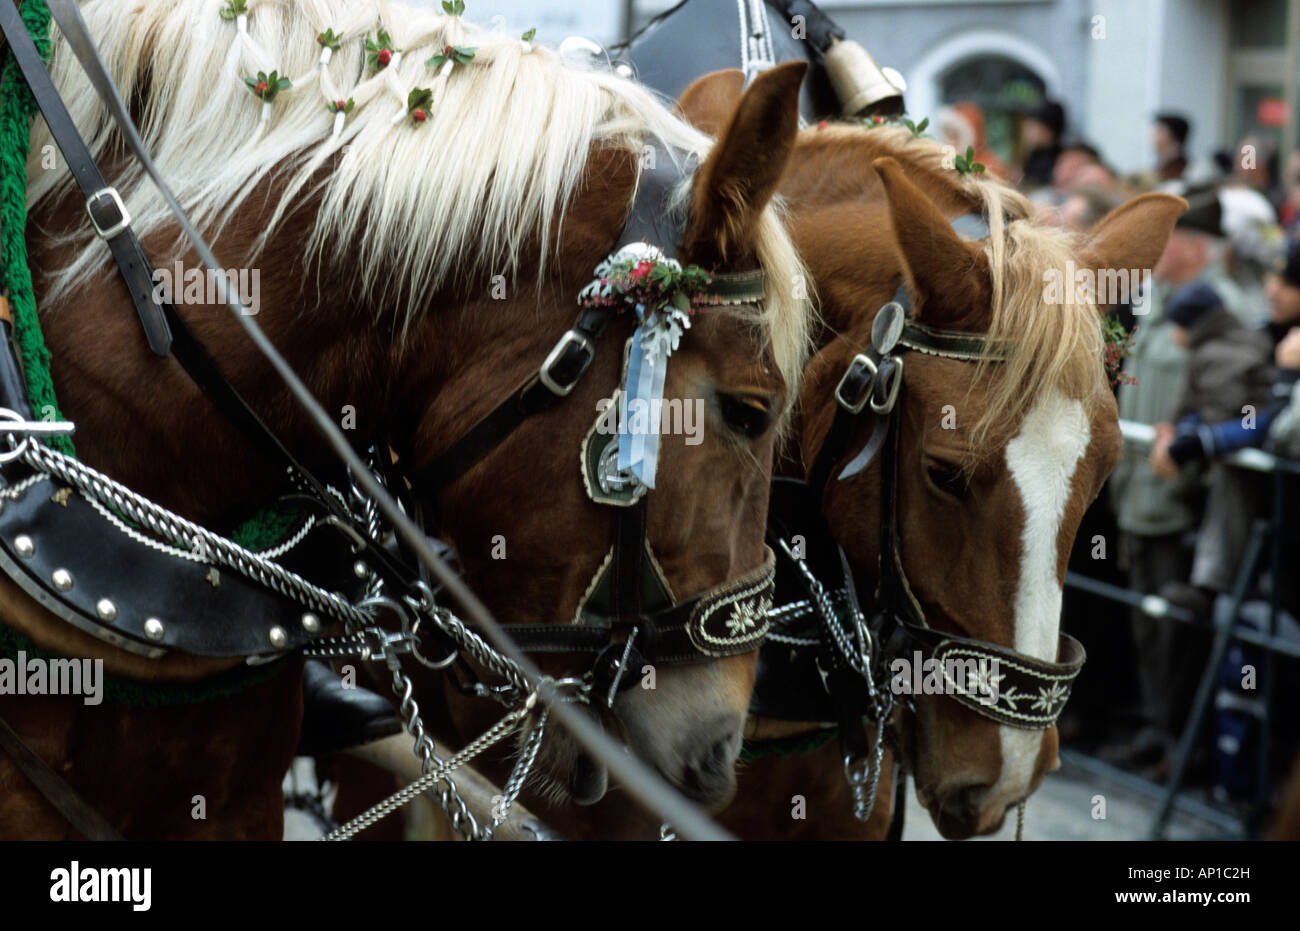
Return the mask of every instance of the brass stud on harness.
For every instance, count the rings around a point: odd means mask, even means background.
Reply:
[[[99,617],[106,621],[113,621],[117,616],[118,612],[116,607],[112,601],[106,598],[98,600],[96,606],[96,610]]]
[[[271,628],[269,632],[269,641],[274,648],[281,649],[287,645],[288,640],[287,633],[283,627],[276,625]]]
[[[17,555],[24,558],[31,558],[34,554],[35,550],[35,546],[34,542],[30,536],[23,534],[15,538],[14,543],[14,550]]]
[[[146,638],[152,641],[160,641],[164,638],[165,632],[164,624],[157,617],[149,617],[144,624],[144,631]]]
[[[68,570],[61,568],[57,568],[51,575],[51,581],[56,590],[63,592],[69,591],[74,587],[74,582],[73,578]]]
[[[355,575],[360,579],[365,579],[369,576],[370,572],[369,568],[364,561],[359,560],[354,563],[353,570]]]
[[[301,620],[302,625],[305,630],[310,633],[315,633],[319,631],[320,627],[320,619],[314,614],[309,612],[303,614]]]

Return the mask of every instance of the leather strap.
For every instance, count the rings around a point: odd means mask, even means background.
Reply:
[[[8,723],[0,716],[0,748],[6,752],[34,787],[64,818],[67,822],[87,839],[93,841],[119,841],[123,839],[113,826],[94,809],[57,773],[25,744]],[[10,0],[2,0],[0,7],[10,7]]]
[[[86,202],[92,222],[110,249],[145,332],[150,347],[155,354],[165,357],[171,345],[171,334],[161,309],[153,300],[153,271],[138,240],[131,230],[130,221],[115,189],[111,188],[100,172],[61,99],[15,5],[7,0],[0,4],[0,26],[9,42],[9,46]],[[72,43],[75,37],[64,34],[67,40]]]
[[[509,436],[527,419],[565,397],[590,365],[598,342],[612,318],[607,308],[584,310],[543,363],[538,373],[533,375],[422,470],[403,466],[403,471],[414,487],[428,493],[441,489],[460,477]]]

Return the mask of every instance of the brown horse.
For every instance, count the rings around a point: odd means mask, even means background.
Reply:
[[[1034,224],[1025,198],[993,179],[962,175],[945,163],[941,147],[899,128],[835,125],[802,132],[781,187],[802,254],[813,276],[824,325],[800,395],[799,422],[783,471],[806,479],[835,415],[834,389],[853,357],[869,345],[876,312],[905,282],[919,321],[931,327],[985,336],[1010,347],[1008,362],[993,365],[908,353],[904,379],[898,510],[902,565],[930,626],[1055,661],[1064,574],[1079,521],[1118,458],[1120,446],[1116,407],[1104,375],[1098,309],[1090,300],[1068,305],[1044,300],[1045,275],[1054,271],[1151,268],[1185,203],[1165,195],[1144,195],[1114,211],[1085,240]],[[1056,729],[1023,730],[993,723],[944,696],[921,695],[894,721],[898,751],[939,831],[953,838],[989,833],[1058,766]],[[719,818],[741,837],[781,839],[882,839],[891,809],[892,751],[886,754],[877,802],[868,822],[855,821],[837,745],[822,740],[819,748],[795,755],[764,755],[741,767],[738,798]],[[879,459],[844,482],[831,477],[822,509],[831,531],[870,585],[876,581],[879,550]],[[681,106],[697,126],[715,130],[744,84],[739,72],[720,72],[701,79],[684,93]],[[654,836],[647,817],[604,812],[592,819],[555,818],[556,829],[571,836],[607,836],[606,825],[620,824],[620,836]],[[827,723],[750,719],[745,732],[755,751],[827,732]],[[972,211],[987,216],[990,232],[986,243],[966,242],[949,222]],[[864,417],[841,462],[848,462],[866,445],[873,418]]]
[[[808,328],[807,304],[793,293],[803,267],[768,203],[794,143],[800,67],[775,70],[742,99],[714,146],[629,81],[567,66],[553,52],[421,10],[329,0],[250,4],[246,22],[223,19],[219,0],[156,3],[98,0],[82,13],[165,176],[229,265],[259,271],[258,322],[317,397],[365,442],[393,442],[416,469],[427,464],[536,368],[574,318],[576,293],[616,243],[648,153],[685,152],[702,160],[689,193],[680,259],[721,273],[762,268],[769,278],[765,304],[700,315],[673,356],[665,396],[700,400],[707,415],[702,443],[666,437],[648,506],[647,537],[668,586],[683,597],[740,576],[764,563],[763,528],[776,432],[802,371]],[[175,362],[151,356],[66,175],[41,168],[48,135],[39,123],[32,144],[29,249],[62,409],[76,424],[81,459],[183,516],[221,528],[263,501],[276,482],[276,468],[240,436]],[[270,681],[232,697],[176,707],[83,706],[78,698],[3,698],[0,710],[24,739],[127,837],[279,838],[282,777],[294,750],[300,718],[300,666],[291,663]],[[612,516],[586,497],[578,467],[581,442],[621,375],[621,352],[603,350],[568,399],[531,419],[434,500],[426,494],[476,590],[502,621],[566,623],[610,547]],[[728,796],[755,663],[752,654],[661,671],[656,702],[630,694],[608,717],[667,778],[709,802]],[[200,269],[120,141],[65,44],[56,44],[51,73],[106,174],[122,193],[156,267]],[[180,300],[179,311],[238,390],[308,468],[328,465],[327,451],[210,294]],[[42,611],[6,579],[0,579],[4,621],[46,651],[104,659],[109,674],[145,683],[202,681],[241,662],[172,655],[152,661],[108,647]],[[74,832],[0,756],[0,833],[11,838],[65,838]],[[583,797],[604,785],[604,775],[560,730],[551,727],[541,763],[554,785]],[[294,82],[264,107],[240,78],[276,67]],[[472,61],[434,70],[424,62],[450,45],[475,48]],[[368,64],[363,41],[383,28],[392,51]],[[318,64],[326,28],[343,37],[331,60]],[[610,325],[621,346],[633,323],[620,319]],[[431,90],[417,109],[407,91]],[[547,670],[571,675],[574,664],[556,662]]]

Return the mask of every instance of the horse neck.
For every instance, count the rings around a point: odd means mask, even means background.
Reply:
[[[151,354],[115,267],[108,266],[55,307],[43,301],[40,283],[37,298],[61,411],[78,425],[75,438],[79,458],[158,502],[196,520],[208,522],[250,510],[280,490],[281,466],[263,453],[212,404],[176,361]],[[385,423],[393,347],[389,329],[365,318],[366,309],[349,305],[342,268],[306,266],[300,252],[312,211],[303,209],[290,217],[270,248],[246,269],[245,281],[258,288],[257,322],[329,413],[362,435],[379,435]],[[172,291],[176,308],[224,374],[277,436],[310,468],[320,468],[328,456],[309,423],[223,303],[208,302],[207,276],[203,276],[205,303],[187,302],[180,281]],[[212,245],[218,257],[236,267],[263,226],[252,205],[274,205],[258,191]],[[203,271],[195,252],[176,249],[169,229],[146,239],[146,251],[157,258],[156,272]],[[33,228],[73,229],[85,219],[80,203],[71,195],[33,217]],[[61,268],[67,253],[32,236],[32,264],[37,273]]]

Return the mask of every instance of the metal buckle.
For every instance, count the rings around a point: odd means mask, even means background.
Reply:
[[[538,376],[543,385],[554,394],[561,397],[567,396],[571,392],[594,358],[594,346],[584,335],[574,329],[569,329],[561,338],[549,353],[539,370]],[[562,356],[570,345],[577,345],[585,355],[585,359],[579,369],[568,384],[561,384],[552,376],[551,371],[559,362]]]
[[[118,235],[130,226],[131,218],[118,192],[114,187],[108,186],[97,191],[86,199],[86,208],[96,232],[101,239],[108,240]],[[118,213],[118,220],[113,225],[106,229],[102,227],[91,206],[104,197],[110,198]]]
[[[903,358],[890,356],[886,358],[893,363],[892,367],[882,366],[880,370],[886,372],[887,377],[884,382],[886,395],[883,401],[877,402],[875,396],[882,383],[879,379],[873,381],[872,389],[868,394],[873,412],[882,415],[890,413],[895,405],[901,388],[903,376]],[[892,377],[888,375],[889,370],[893,372]]]
[[[871,396],[875,378],[878,370],[875,362],[863,353],[854,357],[835,390],[835,397],[840,406],[854,414],[860,413]],[[851,401],[844,395],[844,390],[849,379],[860,369],[867,369],[870,376],[866,389],[859,400]]]

